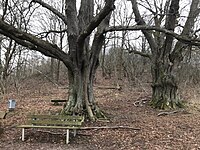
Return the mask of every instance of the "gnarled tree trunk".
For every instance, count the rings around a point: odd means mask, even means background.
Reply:
[[[105,117],[101,112],[96,104],[93,91],[93,82],[97,67],[99,64],[99,55],[103,45],[105,38],[102,31],[109,25],[110,15],[111,10],[113,10],[114,1],[107,0],[104,9],[97,15],[97,19],[93,17],[94,4],[94,0],[85,0],[81,1],[81,6],[79,11],[79,15],[77,17],[76,6],[76,2],[73,0],[66,0],[66,15],[68,19],[67,21],[68,31],[68,39],[69,45],[70,57],[74,64],[75,68],[72,69],[68,68],[69,72],[69,95],[67,104],[64,106],[63,113],[72,114],[80,114],[85,113],[92,121],[99,117]],[[97,27],[97,31],[94,37],[93,42],[91,48],[89,46],[89,35],[95,27]],[[85,26],[87,27],[85,30]]]
[[[93,88],[93,83],[96,71],[98,64],[98,58],[96,58],[97,62],[96,63],[94,62],[91,63],[91,67],[83,65],[79,70],[75,69],[76,71],[73,72],[69,70],[68,72],[69,80],[69,90],[68,101],[64,106],[62,113],[67,114],[73,115],[76,114],[82,114],[86,115],[92,120],[94,120],[98,118],[103,118],[105,117],[96,104],[95,99]]]
[[[181,41],[175,42],[172,35],[165,33],[161,33],[157,31],[154,32],[146,30],[142,30],[142,32],[146,38],[148,42],[151,49],[150,59],[151,61],[152,86],[152,98],[151,103],[153,107],[161,109],[168,109],[175,108],[183,106],[178,95],[178,87],[174,70],[177,66],[177,64],[181,62],[183,58],[183,53],[186,49],[188,45],[180,42]],[[177,19],[179,16],[179,4],[180,0],[172,0],[170,1],[166,1],[164,8],[165,9],[161,11],[157,9],[154,11],[152,10],[154,17],[153,16],[154,21],[154,25],[159,28],[163,27],[160,23],[165,22],[165,29],[174,32],[177,24]],[[194,26],[194,21],[200,12],[198,8],[199,0],[193,0],[190,7],[190,11],[182,32],[181,31],[181,36],[190,36],[192,29]],[[132,4],[133,11],[135,15],[135,20],[138,25],[142,25],[146,26],[145,20],[143,18],[140,14],[137,4],[137,0],[131,0]],[[156,9],[157,8],[156,3],[154,3]]]
[[[173,73],[171,68],[173,67],[169,64],[163,64],[163,62],[157,62],[153,64],[152,65],[152,81],[153,79],[152,86],[152,97],[151,104],[154,108],[165,109],[172,109],[180,107],[182,107],[182,104],[178,95],[178,87],[176,79],[176,77]]]

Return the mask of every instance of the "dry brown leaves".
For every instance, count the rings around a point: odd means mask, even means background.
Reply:
[[[7,100],[10,98],[14,98],[17,103],[15,111],[8,113],[6,120],[1,120],[4,131],[0,138],[0,149],[5,150],[13,150],[17,149],[22,150],[43,150],[62,150],[66,149],[77,150],[99,149],[106,150],[141,150],[146,149],[161,150],[195,150],[200,149],[200,115],[197,110],[196,113],[186,113],[180,112],[163,116],[157,116],[160,111],[152,109],[147,105],[150,98],[150,88],[146,87],[145,92],[143,87],[132,88],[126,87],[124,83],[121,91],[113,89],[95,89],[96,98],[100,107],[106,114],[109,118],[111,122],[85,122],[83,126],[129,126],[141,129],[140,130],[124,129],[101,129],[81,130],[76,137],[70,136],[70,144],[65,146],[64,142],[65,138],[64,131],[53,130],[46,132],[42,130],[37,130],[31,129],[26,131],[26,141],[24,142],[20,141],[21,131],[14,126],[25,123],[26,115],[32,113],[54,113],[59,112],[62,108],[62,106],[54,106],[50,103],[50,99],[65,99],[67,95],[67,90],[63,88],[58,88],[47,81],[43,80],[30,79],[24,82],[21,86],[20,93],[16,93],[14,90],[5,96],[3,100],[0,101],[0,110],[7,110]],[[113,81],[100,79],[100,81],[95,84],[103,86],[111,85]],[[145,101],[145,103],[141,103],[141,105],[135,105],[135,102],[139,102]]]

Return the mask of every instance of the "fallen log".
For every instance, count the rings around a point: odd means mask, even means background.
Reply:
[[[99,89],[112,89],[121,90],[123,88],[119,86],[93,86]]]

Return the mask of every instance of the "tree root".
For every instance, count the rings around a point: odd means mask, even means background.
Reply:
[[[179,112],[177,111],[172,111],[170,112],[161,112],[156,116],[163,116],[173,114]]]
[[[104,121],[108,122],[109,119],[106,116],[103,111],[99,109],[99,108],[96,104],[90,105],[87,100],[86,105],[86,109],[83,109],[83,107],[81,103],[77,103],[75,106],[71,103],[69,101],[64,105],[63,109],[60,114],[65,115],[84,115],[86,119],[87,118],[88,118],[92,121]]]
[[[98,120],[108,120],[108,119],[105,115],[103,111],[101,110],[96,106],[95,113],[94,113],[97,121]]]
[[[165,110],[174,109],[180,108],[184,108],[184,105],[182,101],[178,99],[174,100],[169,100],[165,98],[161,97],[159,98],[153,99],[150,101],[150,105],[154,108]]]
[[[158,113],[157,117],[158,116],[163,116],[172,114],[180,112],[184,112],[186,110],[177,110],[173,111],[163,112]]]
[[[147,99],[144,99],[137,101],[132,104],[137,107],[145,105],[148,101]]]

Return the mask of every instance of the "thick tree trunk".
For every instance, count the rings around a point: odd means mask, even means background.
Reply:
[[[93,87],[94,73],[93,75],[89,75],[92,74],[87,72],[89,72],[88,67],[85,66],[85,67],[78,71],[74,72],[68,71],[69,72],[68,77],[69,75],[69,90],[68,101],[64,106],[64,108],[62,112],[63,114],[74,115],[83,115],[87,116],[90,120],[95,120],[99,118],[105,117],[101,111],[99,110],[97,105],[96,105],[94,96]],[[95,73],[96,70],[91,71]]]
[[[77,15],[76,5],[76,1],[72,0],[67,0],[66,3],[67,28],[68,39],[69,47],[69,52],[70,58],[73,63],[73,68],[69,68],[69,94],[68,101],[65,106],[62,113],[69,114],[83,114],[89,117],[90,120],[94,120],[98,117],[103,116],[101,112],[98,108],[95,102],[93,91],[93,82],[98,63],[99,54],[102,48],[103,43],[105,39],[102,31],[109,26],[110,13],[114,8],[114,0],[106,0],[105,8],[96,16],[96,20],[93,16],[94,8],[94,0],[85,0],[81,1],[81,5],[78,16]],[[95,34],[93,42],[90,49],[89,42],[89,35],[97,26],[97,31]]]
[[[152,99],[151,103],[155,108],[164,109],[171,109],[182,106],[182,104],[179,98],[178,93],[178,86],[173,73],[173,68],[176,64],[174,63],[180,63],[180,59],[178,62],[173,61],[176,60],[170,56],[174,52],[172,51],[177,51],[177,48],[173,49],[173,45],[174,39],[171,35],[167,34],[161,35],[160,33],[154,34],[150,31],[142,30],[143,33],[148,42],[151,49],[151,57],[152,65],[151,69],[152,73]],[[169,9],[164,10],[167,15],[166,14],[165,23],[165,28],[168,30],[174,31],[176,26],[177,20],[178,15],[179,17],[179,1],[181,0],[171,0],[169,4],[167,1],[165,6]],[[136,21],[138,25],[146,25],[145,21],[142,17],[139,11],[137,4],[137,0],[131,0],[132,4],[133,11],[135,15],[135,21]],[[157,13],[154,17],[156,26],[161,27],[161,23],[164,15],[159,17],[158,17]]]
[[[153,80],[152,89],[152,96],[151,105],[156,108],[161,109],[173,109],[183,107],[183,105],[181,101],[180,100],[178,93],[178,87],[177,83],[176,78],[172,73],[172,66],[171,66],[167,64],[163,65],[162,63],[157,63],[152,65],[152,76]]]
[[[95,74],[98,66],[99,66],[99,59],[98,61],[99,56],[105,37],[101,34],[96,33],[95,36],[92,47],[90,48],[95,52],[91,53],[90,57],[86,55],[85,56],[80,63],[82,65],[77,65],[77,67],[71,71],[69,69],[69,95],[68,102],[65,106],[63,112],[69,114],[83,114],[89,118],[90,120],[94,120],[100,118],[105,118],[104,114],[101,111],[98,107],[95,101],[95,98],[93,88],[93,82],[95,78]]]

